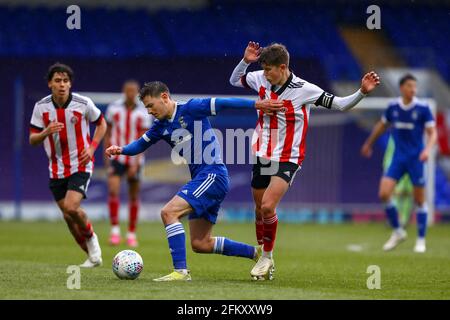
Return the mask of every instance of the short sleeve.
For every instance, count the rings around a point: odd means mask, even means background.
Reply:
[[[30,131],[33,132],[37,133],[42,131],[44,129],[45,125],[43,121],[42,115],[38,108],[37,104],[35,104],[30,122]]]
[[[112,124],[113,122],[113,109],[112,105],[108,105],[108,106],[105,112],[105,120],[106,120],[108,124]]]
[[[426,128],[433,127],[437,126],[436,125],[434,117],[429,106],[426,106],[424,109],[424,124]]]
[[[100,110],[94,103],[90,98],[87,98],[87,117],[90,122],[96,123],[102,118],[102,114]]]
[[[392,111],[392,106],[387,106],[389,107],[385,109],[381,117],[381,121],[386,124],[392,122],[392,114],[391,109]]]
[[[315,106],[319,106],[324,107],[328,109],[331,109],[334,97],[334,95],[325,91],[317,85],[310,83],[306,82],[303,86],[302,91],[303,99],[305,104],[314,104]]]
[[[187,105],[184,107],[187,107],[186,112],[196,119],[199,119],[211,116],[215,116],[216,114],[215,104],[215,100],[214,98],[210,98],[202,99],[195,98],[188,101]]]
[[[244,87],[258,91],[259,89],[258,78],[260,78],[261,77],[263,72],[262,70],[257,70],[259,71],[255,71],[247,73],[241,77],[241,82]]]

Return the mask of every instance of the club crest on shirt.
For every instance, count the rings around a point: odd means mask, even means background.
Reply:
[[[393,113],[393,117],[397,118],[399,114],[398,115],[398,111],[394,111]]]
[[[187,124],[184,120],[184,117],[182,116],[179,117],[179,122],[182,128],[186,129],[187,128]]]
[[[413,120],[417,120],[417,118],[418,116],[416,111],[415,110],[412,114],[412,118]]]
[[[78,118],[76,116],[72,116],[70,120],[70,121],[72,124],[76,124],[78,122]]]

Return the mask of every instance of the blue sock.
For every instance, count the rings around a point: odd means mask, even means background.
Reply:
[[[165,227],[170,250],[172,257],[174,269],[187,269],[186,256],[185,236],[185,232],[182,223],[176,223],[170,224]]]
[[[417,229],[419,239],[420,238],[425,238],[427,226],[427,210],[426,205],[422,205],[422,206],[417,208],[416,217]]]
[[[213,252],[217,254],[220,254],[228,256],[233,256],[244,257],[252,259],[254,258],[255,251],[255,247],[248,245],[244,243],[236,242],[232,240],[222,237],[215,237],[215,242]]]
[[[392,202],[386,204],[385,210],[388,220],[390,224],[393,229],[397,229],[400,228],[399,220],[398,218],[398,214],[397,210],[395,206]]]

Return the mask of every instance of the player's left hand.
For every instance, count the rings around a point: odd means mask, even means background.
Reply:
[[[363,94],[367,94],[373,90],[377,86],[380,84],[380,78],[376,72],[372,71],[364,75],[361,82],[361,91]]]
[[[279,100],[267,99],[263,99],[265,100],[257,100],[255,103],[255,108],[264,112],[265,114],[272,115],[277,112],[281,108],[282,108],[284,104],[283,101]]]
[[[80,160],[80,165],[86,165],[91,161],[93,157],[94,151],[90,146],[88,149],[83,149],[81,153]]]
[[[429,157],[429,153],[428,149],[424,149],[421,153],[419,157],[419,159],[421,162],[425,162],[427,161]]]

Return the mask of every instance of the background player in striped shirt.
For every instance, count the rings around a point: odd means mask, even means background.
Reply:
[[[57,63],[50,67],[47,75],[48,85],[51,91],[50,95],[37,102],[34,107],[30,125],[30,134],[29,138],[30,144],[34,146],[43,143],[49,160],[50,181],[49,186],[55,200],[62,213],[70,231],[82,249],[88,253],[88,259],[80,266],[85,267],[94,267],[102,264],[101,250],[98,239],[86,214],[80,206],[82,200],[86,195],[93,168],[93,155],[98,145],[105,134],[107,125],[100,111],[94,104],[91,99],[71,92],[73,72],[69,66]],[[96,127],[92,141],[90,140],[89,123],[95,123]]]
[[[408,174],[414,186],[413,195],[416,206],[417,236],[414,252],[422,253],[426,251],[425,239],[427,223],[427,211],[425,193],[425,173],[424,166],[437,139],[437,134],[434,117],[429,106],[421,102],[415,97],[417,89],[416,77],[408,74],[401,78],[399,82],[401,97],[389,105],[381,119],[375,126],[372,132],[362,147],[361,152],[363,156],[368,157],[372,156],[372,148],[375,141],[392,125],[392,134],[395,144],[395,151],[390,165],[381,180],[379,190],[379,196],[384,205],[387,217],[393,230],[391,237],[383,246],[383,250],[388,251],[393,249],[399,244],[406,239],[407,234],[399,222],[397,208],[392,200],[392,196],[398,181],[406,174]],[[427,136],[427,142],[425,147],[423,141],[424,130]]]
[[[229,81],[233,86],[250,88],[258,92],[260,99],[275,99],[284,101],[284,107],[273,113],[265,113],[258,110],[258,120],[253,140],[253,151],[257,158],[256,163],[253,167],[251,184],[255,207],[257,242],[263,245],[263,254],[250,273],[254,279],[271,278],[274,270],[274,263],[272,255],[276,234],[278,219],[276,213],[276,208],[289,187],[305,156],[307,131],[311,106],[317,106],[344,111],[351,109],[367,94],[379,84],[379,76],[374,72],[367,73],[362,79],[361,88],[352,95],[344,97],[337,97],[298,77],[289,68],[289,54],[285,46],[280,44],[272,44],[264,48],[260,47],[258,43],[249,42],[242,59],[233,71]],[[258,61],[264,70],[246,73],[249,64]]]
[[[114,156],[110,162],[108,157],[104,160],[108,170],[108,202],[110,215],[111,231],[109,241],[110,245],[120,245],[121,239],[119,221],[119,217],[120,197],[119,199],[121,178],[125,173],[128,183],[129,205],[129,220],[128,231],[126,239],[128,247],[136,247],[138,244],[136,234],[136,227],[138,219],[140,183],[140,177],[141,169],[144,164],[144,156],[142,153],[133,157],[122,155]],[[150,126],[153,118],[147,114],[146,110],[138,99],[138,95],[140,87],[138,82],[134,80],[128,80],[122,86],[123,97],[109,105],[105,113],[106,120],[108,124],[108,129],[104,140],[105,150],[112,144],[116,145],[127,144],[141,137]]]

